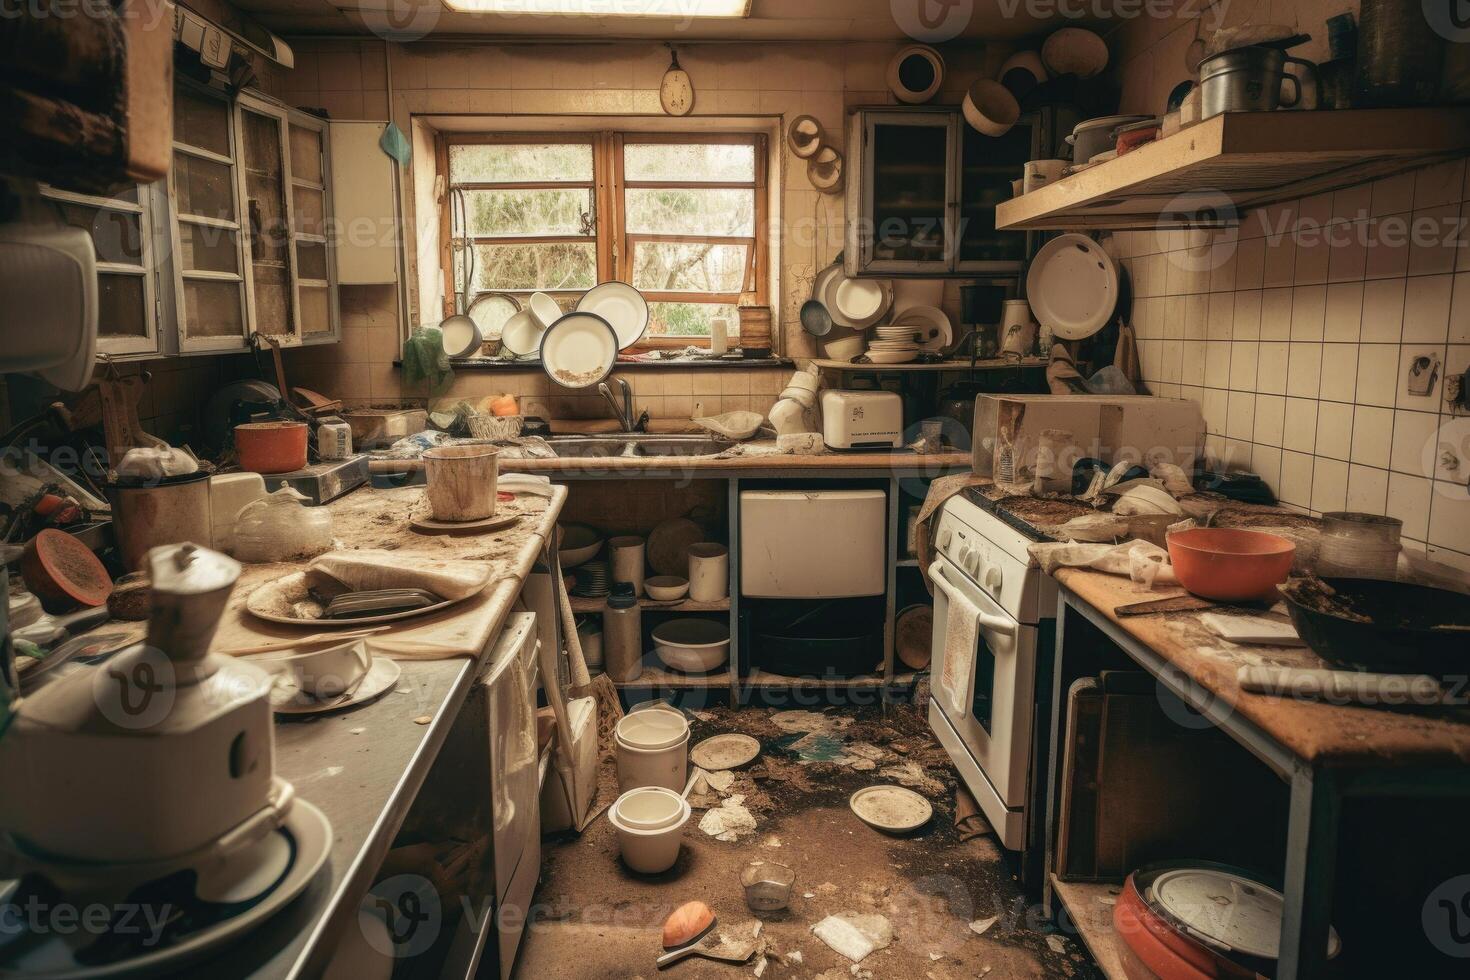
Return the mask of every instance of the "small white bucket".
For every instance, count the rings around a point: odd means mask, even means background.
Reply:
[[[616,738],[616,757],[620,793],[643,787],[661,787],[681,794],[687,779],[689,734],[686,727],[683,737],[668,745],[652,749],[641,748],[631,745],[620,736]]]
[[[643,874],[660,874],[667,871],[677,863],[684,829],[691,815],[691,809],[687,801],[680,798],[678,815],[670,825],[654,830],[638,830],[622,820],[616,803],[609,813],[609,820],[616,830],[623,861],[631,871]]]

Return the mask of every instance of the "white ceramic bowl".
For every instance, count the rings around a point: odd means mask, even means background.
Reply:
[[[677,601],[686,597],[689,590],[689,583],[687,579],[675,576],[657,576],[645,580],[645,590],[650,598],[656,601]]]
[[[709,672],[726,663],[729,658],[730,638],[728,625],[711,620],[690,618],[673,620],[660,625],[653,632],[655,650],[661,661],[671,668],[682,672],[701,673]]]
[[[372,657],[363,641],[357,640],[335,646],[276,658],[268,663],[271,670],[291,676],[305,695],[319,700],[331,700],[356,687],[372,666]]]
[[[588,525],[569,524],[560,526],[562,534],[559,546],[558,556],[563,570],[569,570],[590,561],[601,549],[604,543],[601,533]]]
[[[819,380],[816,374],[806,371],[796,371],[789,380],[787,387],[803,389],[816,393],[819,389]]]
[[[641,830],[626,823],[619,817],[616,806],[609,811],[609,820],[616,830],[623,861],[630,870],[642,874],[660,874],[667,871],[677,863],[684,829],[691,815],[689,803],[681,798],[679,816],[673,824],[654,830]]]
[[[982,78],[973,84],[965,95],[962,105],[962,112],[967,122],[982,134],[993,137],[1004,136],[1020,118],[1020,106],[1014,95],[1002,83]]]
[[[863,353],[866,348],[866,339],[864,331],[835,327],[826,336],[820,339],[819,344],[823,357],[835,361],[847,362]]]
[[[529,311],[543,333],[563,316],[561,308],[554,298],[544,292],[537,292],[531,296],[528,305]]]
[[[662,787],[640,787],[622,794],[614,803],[612,809],[622,823],[635,830],[652,831],[666,828],[681,820],[683,799],[680,794]]]
[[[780,399],[789,399],[796,402],[806,409],[813,409],[816,405],[816,395],[811,391],[805,388],[789,387],[781,392]]]

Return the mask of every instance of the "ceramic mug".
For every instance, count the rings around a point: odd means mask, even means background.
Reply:
[[[1068,166],[1068,161],[1057,159],[1032,160],[1025,164],[1023,171],[1023,187],[1024,193],[1030,193],[1062,178]]]
[[[728,575],[728,549],[717,543],[708,542],[692,545],[689,550],[689,561],[690,599],[699,602],[715,602],[725,599],[728,595],[729,584]]]
[[[293,678],[303,695],[321,701],[330,701],[356,689],[371,667],[372,657],[363,641],[357,640],[347,643],[279,658],[272,665],[277,673],[285,673]]]

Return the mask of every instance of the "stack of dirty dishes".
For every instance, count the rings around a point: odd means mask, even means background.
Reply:
[[[585,563],[576,569],[576,584],[573,591],[576,596],[584,598],[604,598],[610,593],[611,578],[609,563],[605,561],[591,561]]]
[[[688,775],[689,724],[683,713],[662,705],[629,713],[615,728],[616,758],[621,795],[609,810],[609,820],[615,827],[623,860],[630,869],[641,874],[660,874],[670,869],[678,860],[683,830],[691,815],[691,808],[682,794]]]
[[[899,364],[914,361],[921,349],[916,328],[910,325],[891,324],[875,328],[876,338],[870,342],[866,355],[874,364]]]

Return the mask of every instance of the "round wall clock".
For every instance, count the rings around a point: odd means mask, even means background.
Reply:
[[[690,75],[680,67],[676,51],[671,48],[672,56],[672,63],[662,80],[660,88],[660,99],[662,107],[667,114],[678,116],[688,115],[693,110],[695,95]]]

